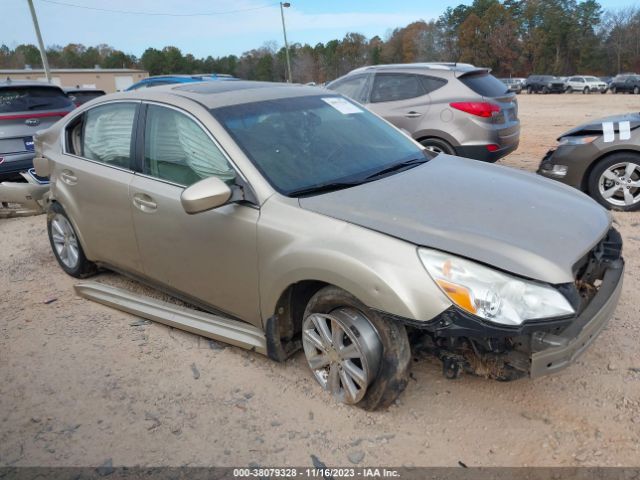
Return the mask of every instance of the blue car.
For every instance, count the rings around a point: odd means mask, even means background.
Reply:
[[[130,91],[138,89],[170,84],[208,81],[231,80],[237,80],[237,78],[227,74],[217,74],[212,74],[175,75],[166,75],[152,76],[144,79],[132,85],[125,90]]]

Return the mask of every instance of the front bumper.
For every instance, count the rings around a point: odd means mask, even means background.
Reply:
[[[585,174],[593,159],[598,157],[598,153],[593,144],[588,144],[584,145],[565,145],[549,149],[541,161],[537,171],[539,175],[556,180],[560,182],[583,191],[585,190]],[[556,174],[553,167],[558,166],[566,167],[566,173],[562,174]]]
[[[560,335],[546,334],[532,339],[533,347],[541,349],[531,354],[530,377],[535,378],[561,370],[575,361],[589,346],[604,328],[613,314],[617,305],[623,285],[624,262],[620,259],[613,262],[606,272],[598,292],[585,309]],[[554,344],[558,346],[548,346]]]
[[[556,286],[576,308],[577,315],[553,319],[528,321],[518,326],[502,325],[487,321],[453,306],[428,322],[404,319],[404,324],[429,334],[435,348],[431,348],[443,361],[445,367],[453,362],[459,365],[458,369],[503,380],[528,376],[535,378],[561,370],[575,361],[597,337],[613,314],[618,302],[623,283],[624,261],[621,256],[622,242],[618,232],[612,228],[599,244],[575,265],[576,282]]]

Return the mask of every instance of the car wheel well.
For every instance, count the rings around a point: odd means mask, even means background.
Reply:
[[[319,290],[330,285],[325,282],[314,280],[304,280],[288,286],[279,298],[272,316],[267,319],[265,327],[265,332],[267,340],[267,353],[269,357],[277,361],[283,361],[301,348],[300,336],[304,312],[309,301]]]
[[[633,150],[629,149],[620,149],[618,150],[610,151],[594,160],[589,166],[585,172],[582,179],[581,190],[584,192],[593,193],[589,191],[589,179],[592,172],[595,167],[601,162],[605,160],[609,157],[615,154],[626,153],[636,155],[640,155],[640,151]]]

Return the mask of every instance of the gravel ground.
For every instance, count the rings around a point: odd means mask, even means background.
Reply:
[[[397,404],[386,411],[371,413],[335,404],[314,382],[301,354],[280,365],[261,356],[137,318],[74,296],[73,281],[57,266],[47,241],[44,216],[0,220],[0,465],[76,466],[123,465],[311,466],[311,454],[328,465],[455,466],[460,461],[469,466],[572,466],[577,465],[638,466],[640,457],[640,302],[636,297],[639,285],[640,213],[615,213],[615,221],[624,238],[627,268],[621,301],[610,325],[576,364],[552,377],[503,383],[467,376],[453,382],[443,378],[437,361],[423,360],[414,363],[412,380]],[[521,147],[500,163],[532,171],[559,133],[590,118],[640,109],[639,95],[575,95],[520,95]],[[97,279],[117,285],[134,284],[115,274],[103,273]]]

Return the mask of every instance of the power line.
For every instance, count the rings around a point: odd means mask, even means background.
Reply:
[[[39,0],[42,2],[64,6],[84,9],[111,13],[115,13],[135,15],[160,16],[185,17],[206,16],[211,16],[222,15],[245,12],[262,9],[277,5],[278,2],[271,3],[266,5],[230,11],[216,12],[190,13],[183,14],[179,13],[152,12],[132,11],[107,9],[98,7],[94,7],[64,2],[56,0]]]

